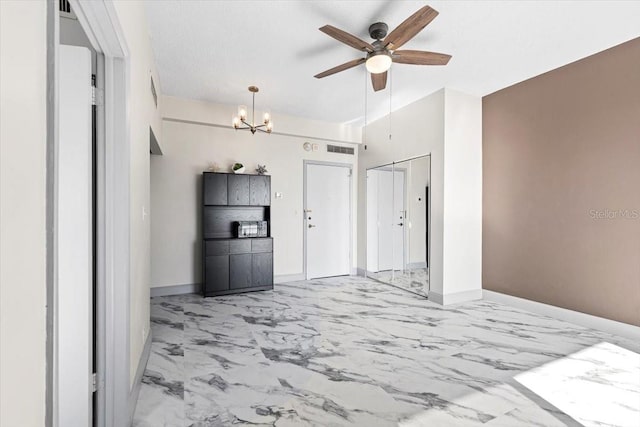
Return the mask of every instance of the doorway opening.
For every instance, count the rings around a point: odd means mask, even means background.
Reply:
[[[96,425],[98,355],[97,340],[99,295],[97,285],[97,133],[98,120],[95,91],[98,77],[103,77],[98,65],[98,55],[67,2],[59,2],[58,109],[57,238],[55,249],[58,260],[57,277],[58,281],[57,316],[55,324],[58,345],[57,358],[57,376],[54,381],[58,399],[57,421],[62,425]]]
[[[49,231],[47,246],[47,425],[92,425],[102,427],[128,425],[130,417],[129,320],[129,193],[128,70],[128,51],[113,3],[106,1],[85,2],[61,0],[47,4],[47,118],[47,219]]]

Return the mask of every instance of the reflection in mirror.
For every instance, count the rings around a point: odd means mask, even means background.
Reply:
[[[428,268],[429,252],[429,199],[430,155],[378,167],[367,170],[367,270],[369,276],[383,282],[428,297],[429,285],[429,272]]]

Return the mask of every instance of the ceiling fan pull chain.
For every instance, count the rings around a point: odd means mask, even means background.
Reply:
[[[363,141],[365,144],[365,150],[366,148],[366,137],[367,115],[367,104],[368,82],[368,73],[366,69],[365,68],[364,75],[364,118],[363,137]]]
[[[391,143],[392,137],[392,116],[391,118],[392,110],[392,71],[390,68],[388,72],[389,74],[389,140]]]

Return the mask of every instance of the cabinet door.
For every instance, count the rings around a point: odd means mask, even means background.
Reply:
[[[219,255],[217,256],[209,256],[205,257],[205,284],[204,295],[218,291],[229,290],[229,255]]]
[[[230,289],[234,289],[250,287],[252,286],[252,254],[234,254],[230,256]]]
[[[250,204],[260,206],[270,206],[270,176],[252,175],[250,178]]]
[[[203,185],[204,195],[204,205],[227,205],[227,190],[228,192],[227,178],[227,174],[208,173],[204,173]]]
[[[268,286],[273,285],[273,253],[260,253],[258,254],[252,254],[252,266],[253,286]]]
[[[249,192],[250,194],[249,186],[249,176],[245,175],[228,175],[228,205],[249,205]]]

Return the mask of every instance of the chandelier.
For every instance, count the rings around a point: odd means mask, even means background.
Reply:
[[[252,114],[251,123],[247,122],[248,110],[245,105],[240,105],[238,108],[238,115],[233,117],[232,121],[233,127],[237,130],[250,130],[253,135],[258,131],[271,134],[273,128],[273,124],[269,112],[264,112],[262,124],[256,125],[255,118],[255,95],[259,90],[259,88],[255,86],[249,86],[248,90],[252,93]]]

